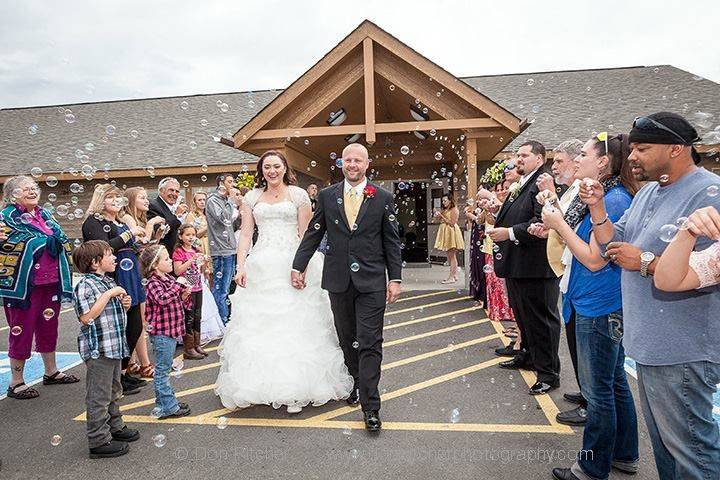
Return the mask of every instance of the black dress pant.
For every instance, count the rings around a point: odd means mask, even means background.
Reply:
[[[520,279],[506,278],[510,306],[514,312],[521,334],[521,347],[526,353],[521,357],[533,366],[537,373],[537,381],[553,384],[559,383],[560,363],[558,352],[561,326],[560,316],[558,311],[559,285],[558,278],[547,278]]]
[[[336,328],[340,346],[343,352],[346,366],[355,381],[355,385],[359,390],[360,403],[363,411],[380,410],[380,396],[378,388],[381,371],[383,331],[384,316],[386,304],[386,290],[361,294],[350,281],[349,289],[342,293],[329,293]]]
[[[126,328],[125,332],[129,350],[129,356],[122,359],[121,367],[124,371],[128,366],[130,361],[130,357],[134,351],[138,341],[143,332],[143,328],[140,305],[133,306],[126,312],[127,316]]]

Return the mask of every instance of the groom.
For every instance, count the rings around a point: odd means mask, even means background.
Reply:
[[[347,403],[353,405],[361,403],[366,430],[379,431],[382,425],[379,416],[380,402],[379,385],[382,357],[383,325],[385,305],[397,301],[401,290],[401,250],[392,194],[368,182],[366,174],[369,164],[368,151],[363,145],[355,143],[344,148],[342,169],[345,180],[322,190],[318,195],[316,209],[294,259],[291,280],[295,288],[302,289],[305,285],[305,269],[327,231],[328,241],[322,276],[322,288],[329,292],[336,330],[348,370],[356,382]]]

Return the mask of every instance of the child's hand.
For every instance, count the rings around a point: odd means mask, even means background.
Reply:
[[[131,306],[132,301],[132,297],[130,295],[124,294],[126,295],[121,296],[121,303],[123,307],[125,310],[129,310]]]
[[[127,295],[127,293],[124,288],[120,287],[121,286],[116,286],[109,291],[112,298],[113,297]]]
[[[191,293],[191,287],[188,286],[182,293],[181,296],[183,300],[187,300],[190,297]]]

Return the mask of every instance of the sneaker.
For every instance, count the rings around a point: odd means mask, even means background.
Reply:
[[[158,417],[158,420],[161,420],[169,418],[176,418],[185,416],[189,415],[191,411],[189,406],[184,403],[179,403],[179,409],[175,412],[171,414]]]
[[[124,455],[129,452],[129,447],[128,443],[123,441],[111,440],[103,445],[89,449],[89,458],[94,459],[118,457]]]
[[[141,437],[139,431],[134,429],[130,429],[126,426],[124,426],[123,429],[115,432],[111,432],[113,439],[124,442],[132,442],[137,440]]]
[[[131,375],[126,373],[127,374],[124,374],[125,381],[131,385],[133,385],[139,387],[145,386],[148,382],[147,381]]]
[[[140,392],[140,390],[139,386],[132,384],[125,380],[124,376],[121,376],[121,382],[123,393],[123,395],[131,395],[136,394]]]

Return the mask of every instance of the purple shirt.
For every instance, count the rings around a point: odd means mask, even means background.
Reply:
[[[56,283],[60,281],[59,270],[59,259],[51,256],[46,249],[32,267],[35,269],[33,285],[42,285]],[[46,223],[40,213],[40,207],[36,206],[34,212],[31,214],[32,218],[30,224],[49,236],[53,236],[53,231]],[[23,206],[16,204],[17,208],[24,212],[28,212]]]

